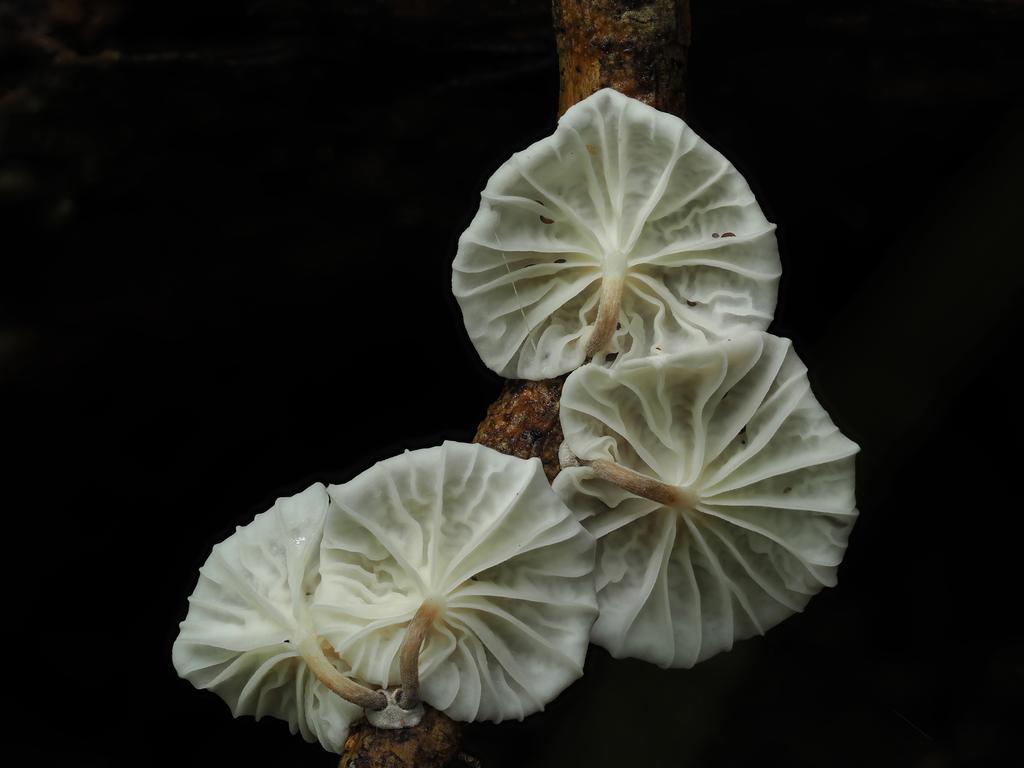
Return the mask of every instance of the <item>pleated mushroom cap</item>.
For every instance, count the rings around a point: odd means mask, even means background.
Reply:
[[[201,570],[197,586],[189,601],[189,610],[172,649],[173,662],[178,674],[198,688],[212,690],[228,704],[234,716],[251,715],[258,719],[269,716],[287,721],[292,733],[300,733],[306,741],[318,741],[326,750],[341,753],[351,722],[362,717],[362,709],[331,692],[314,676],[296,648],[304,639],[315,637],[307,609],[319,580],[319,551],[329,500],[325,486],[317,484],[292,497],[278,499],[274,506],[215,547]]]
[[[822,587],[832,586],[857,514],[854,497],[854,456],[858,447],[841,434],[811,392],[805,369],[787,340],[759,332],[689,353],[630,362],[612,369],[588,365],[571,374],[564,385],[560,413],[567,447],[582,465],[563,468],[552,486],[598,540],[597,583],[600,614],[592,639],[618,657],[636,657],[667,667],[688,667],[732,646],[735,640],[764,632],[804,606]],[[677,501],[668,505],[646,498],[597,475],[602,462],[665,485]]]
[[[399,655],[408,623],[425,601],[437,606],[437,618],[425,638],[419,658],[422,700],[460,721],[518,719],[539,710],[580,675],[597,606],[593,581],[594,541],[551,490],[538,459],[520,460],[481,446],[447,442],[439,447],[413,451],[378,463],[348,483],[329,488],[332,501],[322,549],[322,579],[313,605],[318,628],[352,665],[353,672],[363,680],[384,686],[399,683]]]
[[[657,352],[674,353],[746,331],[765,329],[773,317],[780,266],[774,233],[744,179],[730,163],[677,118],[607,88],[574,105],[563,115],[555,132],[512,157],[487,182],[477,214],[460,239],[453,272],[453,290],[462,310],[467,330],[485,365],[507,378],[550,378],[575,369],[589,356],[601,361],[614,354],[619,362]]]

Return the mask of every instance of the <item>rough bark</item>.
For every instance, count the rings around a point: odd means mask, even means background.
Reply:
[[[552,4],[561,75],[559,116],[574,103],[604,87],[610,87],[662,110],[683,115],[685,102],[684,80],[686,53],[689,42],[689,0],[553,0]],[[549,481],[553,481],[559,470],[558,450],[563,438],[559,417],[559,401],[565,376],[540,381],[508,380],[478,428],[473,441],[520,458],[540,457]],[[339,768],[439,768],[476,762],[460,753],[460,726],[430,707],[419,726],[397,731],[383,731],[363,723],[353,726]]]
[[[603,87],[610,87],[662,110],[683,116],[685,104],[685,65],[690,36],[689,0],[552,0],[561,79],[558,115],[575,103]],[[473,441],[521,458],[541,457],[549,482],[559,473],[558,449],[563,437],[558,414],[560,393],[566,376],[538,381],[509,380],[479,426]]]
[[[559,418],[559,401],[565,376],[556,378],[537,381],[513,380],[507,381],[499,397],[489,408],[474,437],[474,441],[508,454],[523,458],[540,457],[550,483],[559,472],[558,450],[563,438]]]
[[[553,0],[552,4],[560,67],[560,96],[558,114],[563,114],[569,107],[599,89],[609,87],[663,110],[682,116],[685,105],[685,73],[690,34],[689,0]]]
[[[432,707],[427,706],[423,719],[416,727],[391,730],[385,730],[374,727],[362,721],[353,725],[342,755],[339,768],[442,768],[471,765],[474,761],[460,756],[461,730],[460,725]]]

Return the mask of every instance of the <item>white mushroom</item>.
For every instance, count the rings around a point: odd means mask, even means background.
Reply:
[[[215,547],[201,570],[197,586],[189,600],[190,608],[173,647],[173,662],[177,672],[198,688],[212,690],[229,705],[234,716],[252,715],[259,719],[267,715],[288,721],[292,733],[299,732],[306,741],[318,741],[326,750],[341,752],[351,722],[363,716],[363,707],[383,708],[384,696],[358,685],[340,674],[344,666],[333,650],[316,635],[307,609],[319,581],[319,551],[329,500],[325,487],[317,483],[294,497],[278,499],[274,506]]]
[[[824,586],[832,586],[857,514],[854,497],[854,455],[859,448],[839,432],[811,392],[805,370],[788,341],[758,332],[688,353],[628,362],[612,369],[587,365],[567,377],[559,409],[566,443],[561,451],[579,464],[562,469],[552,486],[598,539],[597,585],[600,614],[592,639],[618,657],[637,657],[665,666],[687,667],[733,646],[734,640],[762,633],[805,605]]]
[[[580,675],[596,610],[593,580],[594,541],[548,486],[540,461],[516,459],[481,446],[446,442],[440,447],[414,451],[380,462],[348,483],[329,488],[333,505],[326,524],[322,555],[322,580],[313,603],[317,626],[347,660],[360,678],[383,686],[402,684],[401,704],[409,707],[418,697],[460,721],[521,718],[540,709]]]
[[[483,191],[480,209],[460,239],[453,272],[453,290],[461,306],[468,333],[486,365],[503,376],[532,379],[550,378],[572,370],[589,358],[623,360],[659,352],[672,353],[750,330],[764,330],[773,317],[780,267],[773,227],[762,213],[744,179],[728,161],[677,118],[607,88],[569,108],[553,134],[515,155],[495,172]]]

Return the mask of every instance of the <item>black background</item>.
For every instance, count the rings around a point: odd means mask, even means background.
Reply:
[[[8,619],[7,694],[31,760],[79,765],[334,766],[336,758],[292,736],[281,721],[232,720],[223,703],[174,676],[169,650],[209,547],[273,502],[317,480],[341,481],[403,448],[469,438],[501,384],[476,358],[450,291],[450,263],[486,178],[507,156],[554,129],[557,71],[547,0],[263,0],[100,2],[76,19],[80,2],[0,3],[0,403],[5,460]],[[778,232],[784,268],[774,332],[794,339],[819,398],[859,444],[858,496],[861,513],[836,588],[816,597],[804,614],[693,669],[667,671],[592,649],[584,677],[539,715],[520,723],[471,726],[471,748],[488,766],[940,766],[1011,765],[1020,722],[1012,713],[1024,687],[1019,560],[1019,374],[1010,374],[1019,352],[1024,192],[1024,3],[998,0],[851,2],[693,0],[689,121],[744,173]],[[88,58],[55,63],[53,41]],[[103,64],[103,50],[120,51],[119,62]]]

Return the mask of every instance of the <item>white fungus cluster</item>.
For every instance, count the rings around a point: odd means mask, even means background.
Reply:
[[[568,109],[554,133],[511,157],[487,182],[477,214],[459,240],[452,285],[474,345],[487,367],[508,378],[545,379],[574,370],[588,358],[601,359],[614,354],[620,361],[679,351],[749,330],[767,328],[774,311],[780,267],[773,225],[766,220],[743,177],[725,158],[696,135],[682,120],[606,88]]]
[[[288,721],[292,731],[339,753],[352,721],[377,708],[378,691],[406,683],[400,657],[415,618],[421,617],[413,654],[422,700],[456,719],[502,721],[535,713],[580,675],[592,625],[597,615],[593,578],[594,541],[550,488],[539,459],[521,460],[482,446],[446,442],[442,446],[409,452],[376,464],[348,483],[329,487],[318,484],[293,497],[282,500],[216,547],[205,564],[172,653],[179,675],[221,696],[236,715],[272,716]]]
[[[278,717],[306,739],[340,753],[351,723],[364,716],[386,728],[417,724],[424,702],[460,721],[519,719],[540,710],[581,674],[588,642],[663,666],[688,667],[778,623],[834,581],[856,514],[853,492],[855,444],[841,435],[811,392],[806,371],[788,341],[763,332],[772,319],[780,270],[774,234],[740,174],[679,119],[606,89],[570,108],[553,133],[499,167],[482,194],[481,208],[458,244],[452,286],[483,362],[502,375],[536,379],[570,373],[561,392],[562,472],[549,487],[539,459],[517,459],[481,446],[449,442],[382,461],[342,486],[316,485],[275,505],[214,548],[203,568],[172,654],[179,675],[225,699],[233,714]]]
[[[857,513],[853,494],[855,444],[841,435],[810,391],[807,374],[788,341],[763,332],[773,317],[780,267],[774,233],[739,172],[679,119],[606,88],[567,110],[553,134],[510,158],[487,182],[478,213],[459,242],[452,282],[470,336],[485,364],[502,375],[536,379],[569,373],[560,402],[562,470],[552,486],[598,541],[596,576],[600,614],[591,639],[617,656],[633,656],[665,666],[691,666],[800,610],[821,587],[832,585]]]
[[[788,340],[757,332],[676,355],[631,361],[612,370],[589,365],[571,374],[563,390],[560,413],[566,443],[580,465],[561,470],[553,487],[598,541],[597,583],[600,611],[592,639],[618,657],[637,657],[665,666],[688,667],[732,646],[735,640],[762,633],[805,605],[823,586],[832,586],[856,515],[853,493],[854,456],[858,447],[839,432],[810,391],[806,371]]]

